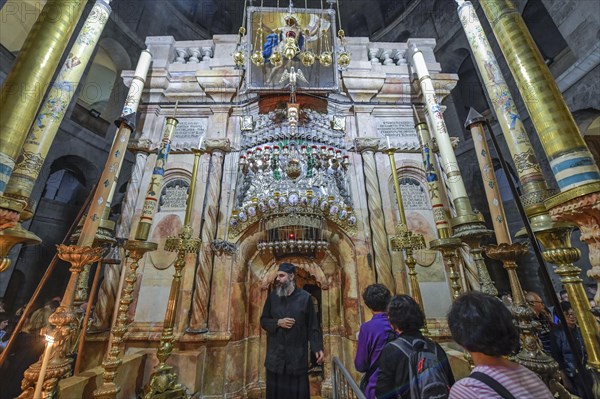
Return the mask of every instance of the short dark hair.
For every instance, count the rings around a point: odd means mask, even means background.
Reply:
[[[420,307],[410,295],[395,295],[390,301],[388,308],[388,317],[390,322],[393,327],[405,333],[414,333],[419,331],[425,325],[425,317]]]
[[[391,294],[388,288],[381,284],[370,284],[364,291],[362,296],[364,301],[368,308],[374,311],[382,312],[386,311],[391,298]]]
[[[560,303],[560,306],[563,312],[566,312],[573,309],[572,304],[568,301],[564,301]]]
[[[519,333],[513,321],[512,315],[506,306],[495,297],[478,292],[468,292],[456,299],[452,306],[448,315],[448,324],[454,340],[470,352],[479,352],[491,356],[503,356],[513,353],[518,349],[519,341]]]

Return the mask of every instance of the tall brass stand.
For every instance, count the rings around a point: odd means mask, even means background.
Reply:
[[[137,280],[137,270],[139,266],[139,262],[147,252],[153,251],[157,249],[157,244],[152,242],[129,240],[125,244],[125,248],[128,252],[129,268],[123,289],[123,294],[120,299],[116,321],[111,331],[112,337],[104,359],[102,365],[104,369],[102,385],[92,392],[95,398],[104,399],[115,399],[121,388],[115,382],[116,373],[122,362],[120,356],[121,350],[120,346],[128,329],[127,317],[130,305],[133,300],[132,294]]]
[[[183,232],[177,237],[168,237],[165,244],[165,250],[178,253],[174,266],[175,270],[170,291],[159,347],[157,351],[157,357],[159,362],[150,378],[149,383],[143,388],[142,399],[164,399],[187,398],[186,388],[177,382],[178,378],[172,366],[165,364],[172,352],[175,339],[174,332],[174,327],[179,301],[183,267],[185,266],[187,254],[192,253],[197,254],[201,246],[201,240],[197,238],[192,238],[193,230],[190,223],[192,208],[195,192],[200,157],[204,152],[198,148],[194,153],[194,162],[190,187],[186,208]]]
[[[416,260],[413,255],[415,250],[425,248],[425,242],[423,236],[412,232],[408,230],[407,224],[397,172],[395,160],[395,149],[391,148],[386,151],[390,161],[398,209],[400,216],[400,222],[396,228],[396,234],[391,237],[391,246],[393,251],[403,252],[404,256],[404,262],[408,268],[409,282],[413,299],[418,303],[424,313],[424,307],[416,269]],[[428,335],[428,329],[426,320],[423,329],[423,334]]]

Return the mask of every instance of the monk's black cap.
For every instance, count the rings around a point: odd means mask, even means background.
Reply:
[[[284,272],[289,274],[294,273],[295,273],[295,267],[293,264],[289,263],[283,263],[279,265],[278,271]]]

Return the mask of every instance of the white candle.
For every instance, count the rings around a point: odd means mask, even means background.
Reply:
[[[387,141],[387,145],[388,149],[391,149],[390,139],[389,136],[386,136]]]
[[[201,150],[202,148],[203,143],[204,139],[204,135],[202,135],[199,142],[198,149]]]
[[[420,82],[421,89],[430,118],[431,124],[430,129],[433,133],[438,144],[441,161],[447,178],[448,185],[455,198],[467,197],[467,194],[457,161],[445,123],[441,109],[436,97],[434,87],[422,53],[415,46],[412,53],[413,64]]]
[[[46,347],[43,356],[40,372],[34,393],[33,399],[41,399],[42,390],[45,376],[48,364],[51,354],[51,350],[53,346],[54,341],[54,337],[50,336],[51,335],[46,335]]]

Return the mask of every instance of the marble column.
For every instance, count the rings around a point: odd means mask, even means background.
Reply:
[[[196,332],[207,332],[209,311],[208,304],[211,292],[210,284],[214,262],[214,255],[210,245],[216,237],[220,204],[224,159],[225,153],[231,151],[229,139],[206,139],[206,151],[211,153],[210,166],[207,177],[207,189],[205,196],[203,223],[201,231],[201,239],[203,243],[200,253],[192,303],[192,313],[190,322],[189,331]],[[220,282],[213,282],[214,285]]]
[[[367,204],[369,212],[369,224],[372,234],[375,267],[377,274],[377,282],[385,285],[390,291],[394,292],[396,286],[392,272],[391,256],[388,250],[388,236],[386,232],[385,226],[383,209],[376,164],[375,153],[379,148],[379,138],[369,137],[355,138],[355,144],[356,150],[360,152],[362,157],[367,197]]]

